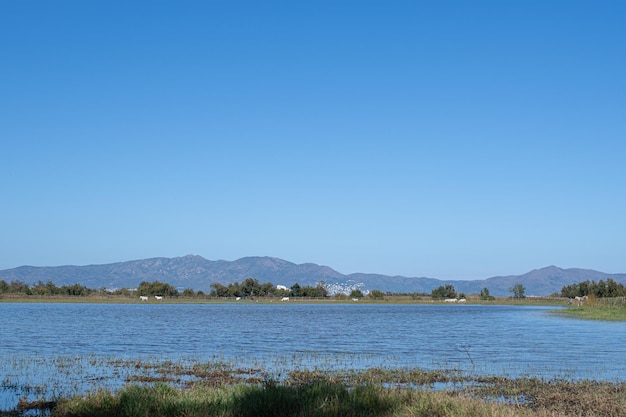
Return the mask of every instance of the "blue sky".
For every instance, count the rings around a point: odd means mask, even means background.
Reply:
[[[343,273],[364,272],[449,279],[479,279],[498,275],[519,274],[548,265],[626,272],[626,166],[626,2],[541,1],[533,2],[396,1],[234,2],[27,1],[0,4],[0,234],[0,270],[21,266],[83,265],[195,254],[211,259],[233,260],[246,256],[275,256],[297,263],[312,262],[333,267]]]

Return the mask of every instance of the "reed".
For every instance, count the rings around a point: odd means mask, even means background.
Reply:
[[[585,383],[546,383],[534,380],[518,381],[500,388],[505,393],[523,391],[527,396],[526,401],[519,403],[489,400],[479,396],[480,390],[459,392],[388,388],[372,383],[352,385],[320,379],[314,381],[288,386],[271,381],[254,385],[242,384],[217,388],[198,385],[186,390],[178,390],[162,383],[151,386],[128,386],[116,393],[101,391],[91,395],[58,401],[52,413],[53,417],[79,417],[140,416],[234,417],[263,416],[332,417],[386,416],[405,417],[413,416],[480,417],[533,417],[588,416],[609,417],[625,415],[626,407],[623,388],[617,389],[610,384],[596,386]]]

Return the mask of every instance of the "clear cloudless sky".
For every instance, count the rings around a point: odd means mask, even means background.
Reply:
[[[611,273],[626,272],[626,2],[620,1],[173,1],[28,1],[0,2],[0,267],[82,265],[194,254],[213,260],[233,260],[246,256],[276,256],[295,263],[314,262],[346,273],[363,272],[448,279],[480,279],[498,275],[519,274],[549,265],[589,268]]]

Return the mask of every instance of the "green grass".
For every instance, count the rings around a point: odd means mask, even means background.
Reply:
[[[438,417],[531,417],[586,416],[609,417],[626,415],[626,388],[622,385],[585,382],[547,382],[533,379],[519,380],[494,380],[484,385],[476,385],[474,389],[455,391],[437,391],[391,387],[373,383],[351,385],[324,379],[315,379],[309,382],[291,385],[267,381],[263,384],[214,387],[198,384],[186,390],[173,388],[163,383],[150,386],[129,385],[115,393],[100,391],[87,396],[58,400],[52,411],[52,417],[166,417],[173,416],[200,417],[356,417],[364,416],[377,417]]]
[[[0,412],[0,416],[103,417],[175,417],[265,417],[413,417],[417,416],[464,417],[547,417],[576,416],[613,417],[626,415],[626,382],[551,380],[524,377],[516,378],[467,374],[452,370],[423,370],[416,368],[377,368],[335,371],[293,369],[277,379],[271,377],[259,378],[257,373],[219,363],[189,364],[166,361],[162,363],[136,363],[130,367],[139,371],[142,367],[159,369],[165,379],[128,378],[126,385],[112,389],[101,387],[87,393],[60,395],[29,401],[23,396],[15,410]],[[193,374],[193,379],[182,381],[177,377]]]
[[[622,321],[626,321],[626,307],[622,306],[598,305],[582,305],[584,306],[573,307],[555,311],[555,313],[564,315],[570,317],[589,320]]]
[[[99,362],[97,358],[51,358],[62,373],[74,374],[76,367],[92,366],[109,369],[90,390],[84,390],[79,386],[66,390],[55,382],[29,387],[11,379],[2,381],[11,392],[11,383],[21,397],[16,409],[0,412],[0,416],[105,417],[113,416],[196,417],[236,417],[259,416],[328,417],[353,416],[387,417],[432,416],[450,417],[473,416],[480,417],[511,416],[527,417],[584,416],[610,417],[626,415],[626,382],[573,381],[562,379],[548,380],[524,377],[484,376],[452,369],[428,370],[413,368],[326,369],[319,367],[307,370],[291,359],[285,363],[286,368],[276,373],[264,372],[262,368],[239,368],[237,362],[155,361],[126,361],[113,358]],[[104,376],[113,373],[125,374],[125,385],[109,384]],[[29,372],[27,361],[17,364],[21,372]]]

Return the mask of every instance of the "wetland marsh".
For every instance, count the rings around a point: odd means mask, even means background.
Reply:
[[[623,383],[626,369],[626,326],[618,322],[594,322],[569,319],[550,314],[554,307],[479,305],[280,304],[276,305],[246,303],[202,304],[82,304],[0,303],[3,320],[0,326],[0,369],[1,373],[0,410],[12,410],[20,402],[47,401],[104,389],[114,392],[129,384],[165,383],[183,388],[189,387],[200,381],[214,385],[244,383],[257,384],[269,381],[293,381],[313,375],[333,376],[349,373],[354,379],[375,369],[397,374],[414,372],[404,380],[417,384],[416,372],[437,376],[424,381],[429,389],[465,386],[469,381],[484,378],[510,378],[520,380],[598,381],[602,383]]]

